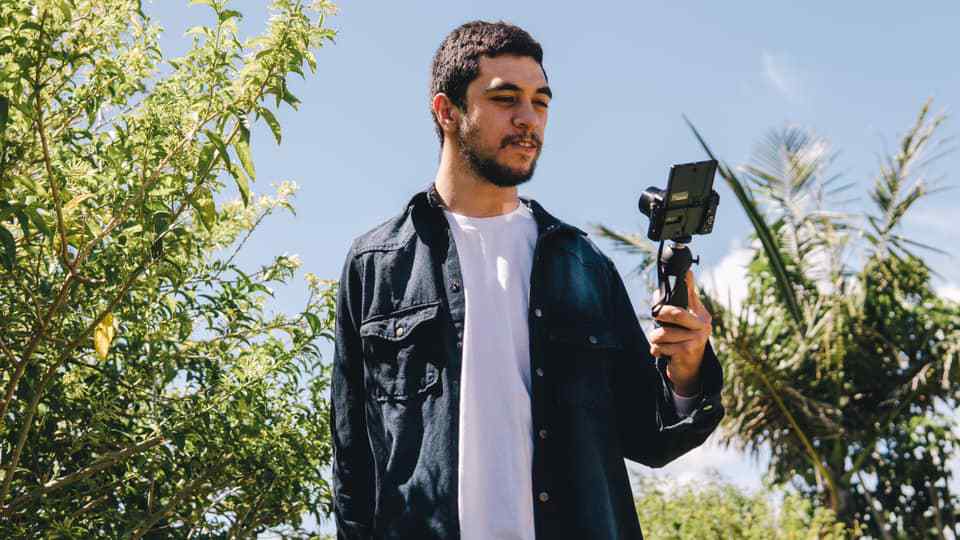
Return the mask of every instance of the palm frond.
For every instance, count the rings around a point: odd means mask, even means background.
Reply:
[[[615,249],[625,252],[631,255],[637,255],[641,257],[641,262],[635,266],[631,273],[642,274],[650,270],[656,262],[657,248],[653,243],[640,234],[632,233],[623,233],[610,228],[602,224],[592,222],[591,226],[594,232],[601,237],[611,241]]]
[[[938,114],[930,118],[930,103],[929,99],[922,108],[914,124],[902,138],[898,152],[881,162],[879,174],[870,193],[870,198],[878,211],[868,216],[868,222],[873,231],[864,235],[876,253],[885,254],[891,251],[898,251],[902,254],[910,254],[905,245],[911,245],[925,248],[929,247],[916,242],[910,241],[901,235],[895,233],[908,211],[922,198],[943,189],[929,185],[922,176],[917,176],[914,170],[941,156],[942,152],[928,159],[922,158],[928,146],[933,143],[936,130],[942,125],[946,118],[944,114]]]
[[[771,231],[752,194],[744,184],[726,164],[720,163],[718,169],[721,175],[733,191],[752,224],[766,254],[780,294],[798,330],[802,333],[805,325],[803,317],[796,294],[786,269],[785,258],[777,238]],[[710,158],[719,161],[691,122],[684,115],[684,119]]]

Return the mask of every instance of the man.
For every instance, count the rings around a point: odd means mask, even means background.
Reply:
[[[432,64],[431,108],[441,145],[440,167],[433,182],[410,200],[402,213],[355,239],[345,262],[339,289],[332,382],[332,417],[334,452],[334,505],[339,538],[480,539],[642,539],[623,458],[658,468],[702,443],[724,415],[719,400],[722,372],[709,344],[710,316],[692,291],[689,311],[664,306],[657,318],[678,326],[655,329],[647,343],[616,267],[579,229],[555,218],[532,199],[517,196],[517,186],[531,178],[543,143],[551,97],[539,44],[523,30],[508,24],[476,21],[457,28],[442,42]],[[689,290],[695,291],[692,274],[687,275]]]

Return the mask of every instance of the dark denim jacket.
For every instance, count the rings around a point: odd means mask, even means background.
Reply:
[[[471,486],[458,486],[458,415],[461,348],[465,309],[461,272],[455,244],[441,209],[442,202],[432,185],[414,196],[403,212],[354,240],[343,268],[337,305],[331,403],[334,455],[333,478],[335,515],[339,539],[459,539],[457,491]],[[536,538],[642,539],[624,458],[658,468],[704,442],[724,415],[719,396],[722,384],[721,368],[709,344],[701,369],[701,400],[692,414],[680,420],[676,413],[663,365],[652,358],[624,285],[613,264],[582,231],[551,216],[536,201],[521,197],[536,219],[538,232],[531,278],[529,313],[534,451],[532,470]]]

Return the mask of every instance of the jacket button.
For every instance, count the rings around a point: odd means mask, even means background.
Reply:
[[[597,340],[596,336],[591,335],[588,339],[591,344],[597,344],[598,340]]]
[[[538,376],[542,377],[544,374],[544,370],[541,368],[537,368],[535,371],[537,375]]]
[[[460,290],[460,282],[457,280],[452,280],[451,286],[451,290],[455,292]]]
[[[546,502],[549,500],[549,496],[547,492],[541,492],[538,497],[541,502]]]
[[[548,434],[547,430],[545,429],[541,429],[539,432],[539,437],[542,439],[546,439]]]
[[[457,342],[457,348],[460,349],[462,348],[462,342],[463,341],[459,340]]]
[[[404,327],[400,326],[399,325],[396,329],[396,335],[398,336],[402,336],[405,330]]]
[[[537,308],[534,311],[535,316],[539,318],[542,317],[542,313],[541,309]]]

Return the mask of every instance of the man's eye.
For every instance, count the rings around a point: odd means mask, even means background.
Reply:
[[[506,103],[512,103],[514,100],[514,98],[510,96],[498,96],[491,98],[495,101]]]
[[[542,101],[537,101],[536,104],[541,106],[548,109],[549,105],[547,102]]]

